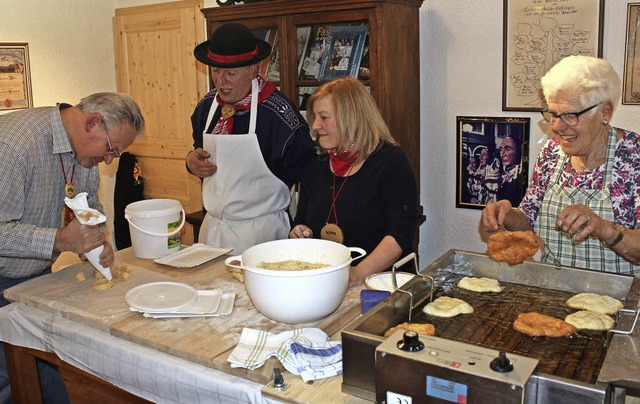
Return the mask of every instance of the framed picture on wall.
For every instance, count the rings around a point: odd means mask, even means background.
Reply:
[[[503,101],[502,110],[507,111],[540,111],[545,105],[540,89],[540,78],[559,60],[570,55],[602,56],[603,39],[604,0],[503,0]]]
[[[622,99],[622,104],[633,104],[640,105],[640,3],[628,3],[627,19],[626,40]]]
[[[32,107],[32,98],[30,72],[28,48],[28,43],[0,43],[0,110],[4,110],[23,109]]]
[[[503,199],[509,199],[513,206],[518,206],[526,190],[528,178],[530,118],[488,117],[479,117],[457,116],[456,201],[456,208],[482,209],[488,203]]]

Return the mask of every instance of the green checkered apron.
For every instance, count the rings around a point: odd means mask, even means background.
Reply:
[[[613,251],[605,246],[599,239],[590,237],[580,242],[574,242],[570,235],[561,231],[556,225],[556,219],[559,213],[566,207],[582,203],[589,208],[602,219],[613,222],[614,220],[609,188],[616,145],[616,131],[611,127],[609,134],[602,189],[586,189],[566,187],[560,183],[561,173],[571,157],[561,151],[553,174],[548,185],[541,209],[534,227],[535,231],[545,244],[542,261],[558,263],[565,266],[585,268],[596,270],[628,274],[640,273],[640,267],[633,265],[619,256]]]

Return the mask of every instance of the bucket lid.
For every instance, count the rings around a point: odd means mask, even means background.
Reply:
[[[179,201],[171,199],[149,199],[130,203],[125,208],[125,214],[130,217],[139,218],[153,218],[162,217],[173,214],[178,213],[182,210],[182,206]]]

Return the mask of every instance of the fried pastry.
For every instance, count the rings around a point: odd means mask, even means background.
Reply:
[[[428,335],[432,336],[435,335],[435,327],[431,324],[427,324],[409,323],[405,322],[390,328],[384,335],[385,338],[391,335],[399,329],[410,331],[413,331],[419,334]]]
[[[569,307],[580,310],[586,310],[608,315],[613,315],[619,310],[623,308],[622,302],[616,299],[606,295],[602,295],[591,293],[581,293],[572,297],[566,301],[566,305]]]
[[[484,277],[464,277],[456,284],[459,288],[476,292],[502,292],[502,288],[500,285],[498,280],[490,278]]]
[[[474,312],[474,308],[466,302],[460,299],[443,296],[426,305],[423,309],[423,312],[429,315],[448,318],[456,316],[460,314],[470,314]]]
[[[539,240],[536,234],[532,231],[503,231],[492,234],[487,241],[488,253],[489,258],[496,261],[506,262],[510,265],[516,265],[533,256],[537,251],[539,247]]]
[[[577,331],[576,327],[562,320],[536,312],[531,312],[527,313],[520,313],[513,324],[514,329],[519,332],[532,336],[562,337],[568,335]]]
[[[614,320],[607,315],[591,311],[583,310],[584,311],[579,311],[566,316],[565,321],[570,324],[574,325],[578,329],[600,331],[607,331],[614,327]]]

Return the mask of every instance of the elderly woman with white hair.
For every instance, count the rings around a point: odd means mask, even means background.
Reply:
[[[545,244],[542,260],[569,266],[627,274],[640,274],[640,137],[637,133],[611,126],[610,122],[619,99],[621,86],[619,77],[608,62],[598,58],[582,56],[570,56],[561,60],[542,77],[541,83],[547,106],[541,113],[549,124],[552,136],[542,149],[535,164],[531,181],[520,205],[515,209],[508,200],[501,200],[487,205],[482,213],[481,224],[489,232],[495,232],[502,226],[508,230],[534,230]]]

